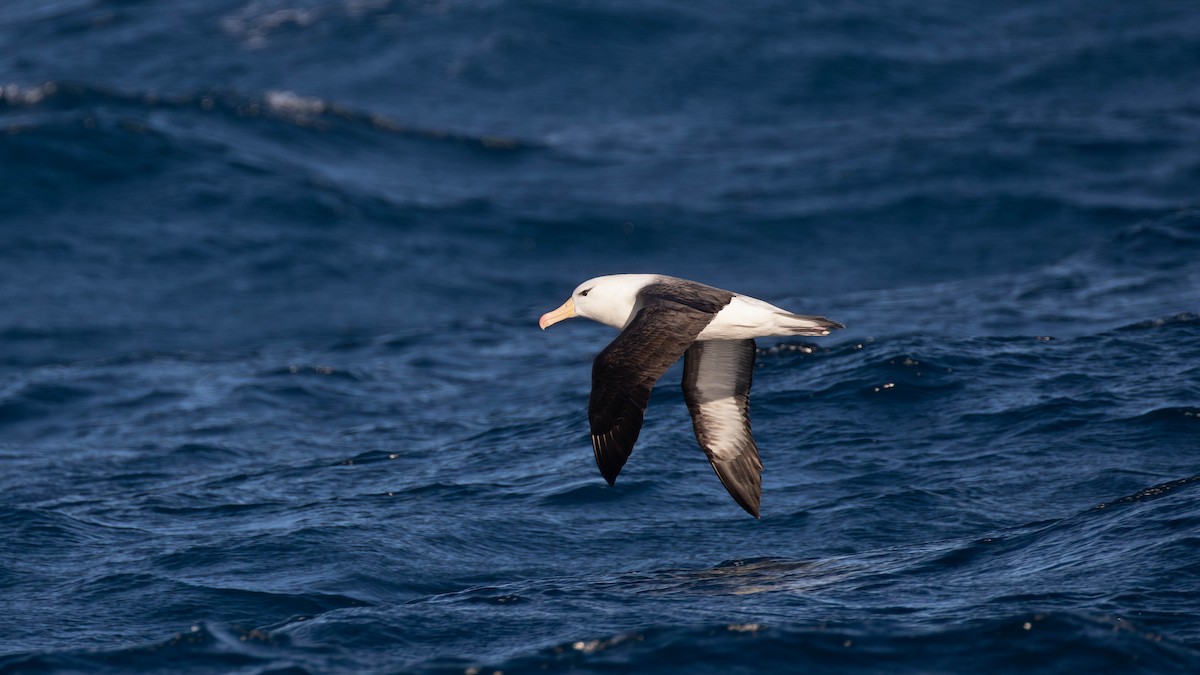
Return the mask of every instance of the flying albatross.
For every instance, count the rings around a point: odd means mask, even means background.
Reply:
[[[621,330],[621,334],[594,359],[589,409],[591,437],[596,463],[603,477],[612,485],[630,455],[638,437],[653,385],[682,355],[685,363],[682,387],[698,441],[723,485],[742,508],[758,519],[760,508],[762,467],[750,428],[748,400],[756,354],[754,338],[770,336],[822,336],[844,325],[819,316],[797,315],[758,299],[683,279],[653,274],[623,274],[597,277],[580,284],[562,306],[539,317],[541,329],[578,315]]]

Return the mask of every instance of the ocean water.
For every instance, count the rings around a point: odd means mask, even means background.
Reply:
[[[762,672],[961,673],[1200,672],[1200,51],[1200,13],[1180,2],[714,2],[526,0],[5,0],[0,10],[0,673],[287,673]],[[585,420],[592,359],[614,332],[581,320],[538,331],[536,320],[591,275],[648,271],[693,278],[847,324],[829,338],[760,341],[751,412],[764,466],[763,519],[750,519],[727,495],[696,445],[673,368],[655,390],[640,443],[614,488],[595,469]]]

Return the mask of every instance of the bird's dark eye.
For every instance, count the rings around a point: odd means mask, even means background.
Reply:
[[[581,291],[580,295],[583,296],[587,296],[591,289],[588,289]]]

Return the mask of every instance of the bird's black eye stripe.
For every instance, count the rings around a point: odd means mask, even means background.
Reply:
[[[580,295],[583,296],[587,296],[591,289],[590,288],[582,291],[581,291]]]

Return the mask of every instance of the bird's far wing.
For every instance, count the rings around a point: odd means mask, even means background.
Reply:
[[[647,287],[641,294],[642,307],[628,326],[594,360],[589,411],[591,437],[597,466],[609,485],[613,484],[632,451],[642,426],[644,413],[654,384],[671,365],[679,359],[696,337],[728,301],[687,299],[686,305],[656,284]]]
[[[686,350],[683,386],[684,397],[692,417],[696,437],[721,481],[735,501],[754,517],[759,518],[762,467],[751,431],[748,407],[756,350],[754,340],[712,340],[695,342]]]

